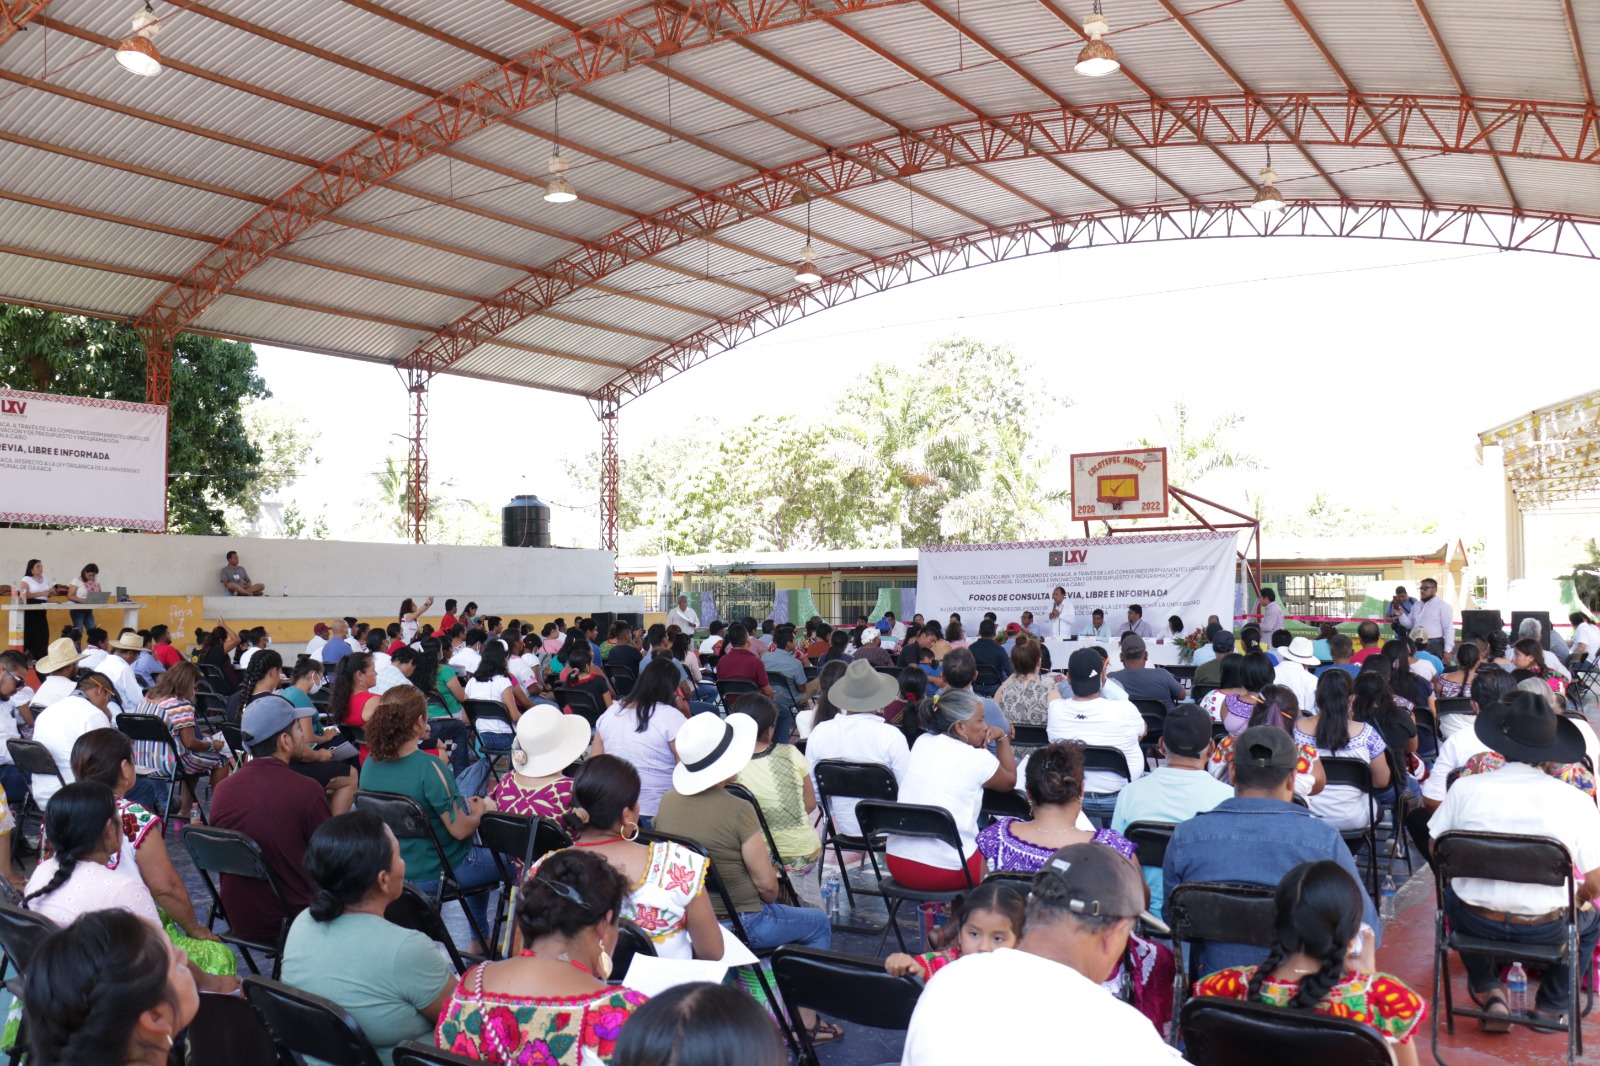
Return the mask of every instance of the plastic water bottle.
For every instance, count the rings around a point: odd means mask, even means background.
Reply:
[[[1392,874],[1386,874],[1380,886],[1380,917],[1383,922],[1387,923],[1395,919],[1396,913],[1396,903],[1397,885]]]
[[[1527,1006],[1527,975],[1521,963],[1516,961],[1509,970],[1506,981],[1508,996],[1508,1008],[1513,1015],[1519,1015],[1525,1013]]]
[[[836,874],[830,876],[824,888],[825,909],[832,924],[839,920],[842,908],[843,888],[840,877]]]

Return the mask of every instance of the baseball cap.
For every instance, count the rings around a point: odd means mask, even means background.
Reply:
[[[323,622],[319,622],[314,625],[314,634],[320,636],[325,636],[329,634],[330,628],[328,624]]]
[[[1072,653],[1068,661],[1068,675],[1073,694],[1081,696],[1092,695],[1100,691],[1099,672],[1103,663],[1100,656],[1093,648],[1080,648]]]
[[[1425,644],[1429,642],[1432,637],[1426,627],[1422,626],[1416,626],[1410,630],[1409,637],[1413,643],[1421,644]]]
[[[1162,736],[1169,753],[1183,757],[1194,758],[1201,757],[1211,742],[1213,721],[1210,715],[1195,703],[1187,702],[1178,705],[1166,715],[1163,726]]]
[[[1121,650],[1123,654],[1144,655],[1147,651],[1146,643],[1142,637],[1135,633],[1130,632],[1121,637]]]
[[[1145,910],[1145,885],[1137,867],[1107,845],[1096,843],[1085,843],[1064,847],[1053,854],[1036,874],[1032,891],[1035,896],[1086,917],[1139,918],[1160,934],[1170,933],[1169,927]]]
[[[1255,726],[1245,730],[1239,735],[1234,748],[1234,759],[1262,769],[1293,770],[1297,767],[1299,756],[1295,743],[1289,733],[1275,726]]]
[[[1235,646],[1235,637],[1231,630],[1221,628],[1213,637],[1211,643],[1213,650],[1219,655],[1225,654],[1234,650]]]
[[[1008,636],[1013,636],[1023,631],[1019,622],[1011,622],[1006,625],[1005,631]]]
[[[275,695],[266,695],[250,702],[244,709],[241,721],[241,732],[245,740],[252,745],[259,744],[274,737],[290,727],[296,719],[296,708],[285,698]]]

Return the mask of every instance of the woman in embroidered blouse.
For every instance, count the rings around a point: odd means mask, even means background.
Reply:
[[[1477,674],[1482,654],[1479,644],[1473,640],[1464,640],[1456,646],[1456,669],[1445,673],[1437,674],[1433,681],[1433,689],[1436,699],[1467,699],[1471,697],[1472,682]],[[1465,711],[1449,711],[1440,715],[1438,719],[1441,743],[1462,729],[1471,725],[1471,706]]]
[[[1330,859],[1297,865],[1286,874],[1276,891],[1276,942],[1261,966],[1234,967],[1213,973],[1194,985],[1193,994],[1307,1009],[1360,1022],[1376,1030],[1390,1047],[1398,1066],[1416,1066],[1418,1059],[1412,1037],[1427,1013],[1424,1000],[1397,978],[1375,971],[1373,931],[1362,926],[1362,889],[1351,876]]]
[[[1293,733],[1296,723],[1301,721],[1298,699],[1293,690],[1281,685],[1269,685],[1261,691],[1263,702],[1255,707],[1247,726],[1271,725]],[[1326,774],[1314,744],[1299,743],[1295,782],[1295,795],[1305,798],[1320,793],[1326,785]],[[1230,769],[1234,754],[1235,736],[1230,735],[1217,742],[1207,769],[1215,778],[1230,783]]]
[[[1381,790],[1389,786],[1391,777],[1386,744],[1380,731],[1370,723],[1358,721],[1350,714],[1353,680],[1345,670],[1327,670],[1319,676],[1316,694],[1317,715],[1299,720],[1293,732],[1296,743],[1313,745],[1321,757],[1357,758],[1369,763],[1374,789]],[[1364,828],[1371,820],[1369,799],[1351,786],[1335,785],[1326,789],[1308,801],[1312,814],[1340,830]]]
[[[1254,709],[1261,701],[1261,690],[1274,682],[1275,673],[1270,660],[1264,651],[1256,650],[1241,656],[1231,652],[1222,659],[1220,687],[1203,697],[1201,705],[1215,720],[1224,723],[1230,735],[1236,736],[1246,728]]]
[[[579,759],[591,743],[588,721],[577,715],[566,715],[552,705],[540,704],[523,713],[518,721],[511,749],[512,772],[502,778],[493,794],[498,811],[521,816],[559,818],[570,809],[572,801],[572,781],[563,770]]]
[[[1018,635],[1010,653],[1013,672],[1000,686],[994,697],[1005,717],[1015,725],[1042,726],[1046,725],[1049,702],[1059,697],[1054,683],[1040,675],[1041,646],[1023,631]]]
[[[639,826],[641,781],[637,770],[622,758],[603,754],[589,758],[572,781],[573,807],[562,820],[578,848],[590,850],[620,870],[629,887],[620,915],[634,922],[651,938],[660,957],[715,960],[723,958],[723,933],[704,888],[707,858],[675,843],[664,841],[647,845],[636,842]]]
[[[478,965],[468,970],[442,1013],[436,1031],[437,1044],[446,1050],[497,1066],[533,1062],[577,1066],[610,1062],[621,1028],[647,997],[628,988],[607,986],[626,886],[623,875],[600,855],[574,848],[549,855],[526,884],[516,912],[523,947],[514,958]]]

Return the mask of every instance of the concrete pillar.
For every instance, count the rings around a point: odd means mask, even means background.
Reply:
[[[1478,494],[1484,505],[1479,521],[1485,540],[1482,571],[1487,583],[1487,606],[1509,612],[1508,591],[1509,583],[1524,576],[1526,563],[1523,529],[1523,518],[1505,471],[1503,449],[1499,446],[1481,447],[1482,489]]]

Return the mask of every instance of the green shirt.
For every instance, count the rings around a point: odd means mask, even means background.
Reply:
[[[457,676],[456,668],[441,664],[436,675],[436,691],[442,697],[447,711],[432,703],[428,705],[429,717],[460,717],[463,708],[448,687],[448,682]]]
[[[454,973],[449,961],[428,936],[392,924],[375,915],[346,913],[327,923],[315,921],[307,909],[294,920],[285,942],[281,980],[338,1004],[352,1015],[385,1063],[390,1063],[395,1045],[416,1038],[430,1043],[434,1026],[421,1011],[435,1002]]]
[[[458,840],[451,836],[440,816],[450,811],[459,817],[465,814],[465,805],[453,775],[445,763],[430,753],[418,750],[396,760],[383,762],[369,756],[359,775],[362,790],[404,794],[418,801],[452,869],[461,863],[470,851],[471,840]],[[399,843],[406,866],[406,879],[415,882],[435,881],[441,877],[437,853],[424,839],[401,839]]]
[[[745,864],[742,848],[745,841],[761,834],[760,822],[754,807],[718,786],[692,796],[686,796],[674,790],[668,791],[662,798],[652,826],[658,831],[695,841],[706,850],[723,882],[734,907],[743,914],[762,910],[762,901]],[[720,913],[723,909],[720,898],[713,897],[714,908]]]

